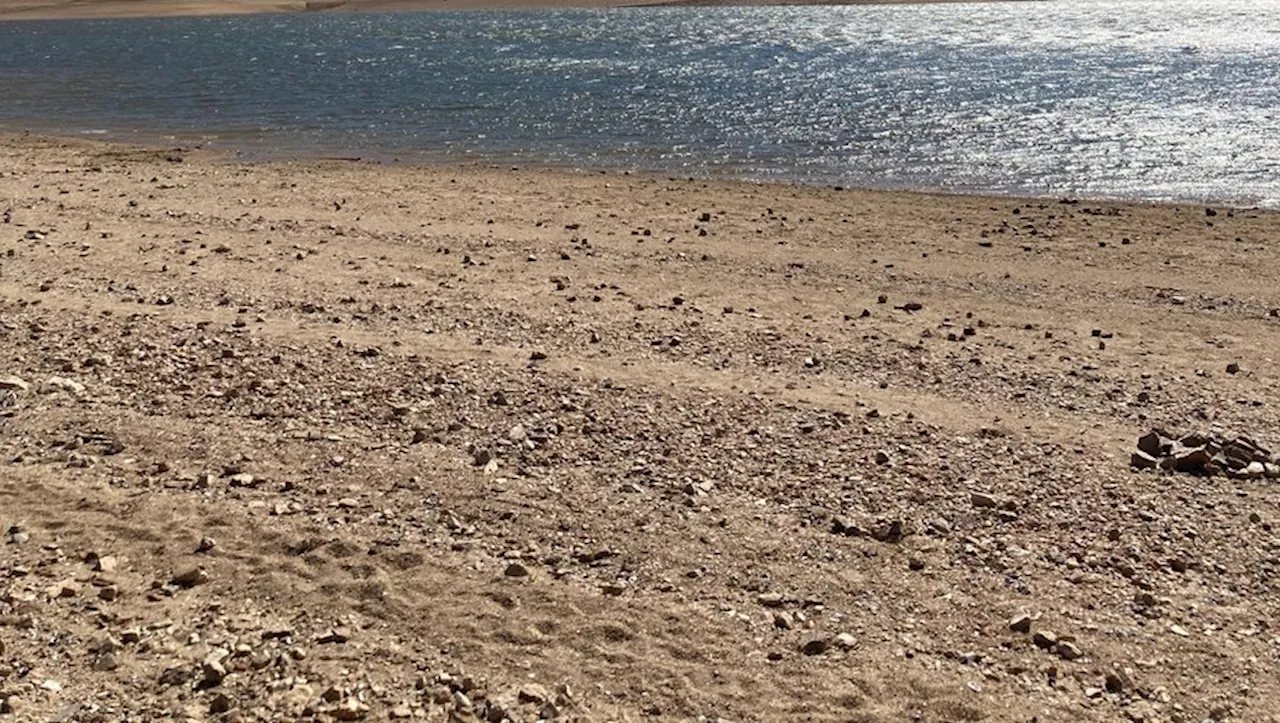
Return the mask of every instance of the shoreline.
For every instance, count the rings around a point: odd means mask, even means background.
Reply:
[[[792,6],[853,6],[963,4],[977,2],[1041,2],[1045,0],[806,0],[623,0],[174,0],[73,0],[66,2],[0,2],[0,21],[101,20],[176,17],[209,17],[241,15],[309,13],[354,13],[541,10],[556,9],[600,9],[650,7],[654,8]]]
[[[352,163],[370,167],[440,169],[515,169],[526,172],[544,172],[588,177],[601,176],[685,182],[729,183],[755,186],[867,193],[916,194],[933,197],[983,198],[991,200],[1066,203],[1114,203],[1147,206],[1206,206],[1244,210],[1280,212],[1280,207],[1234,199],[1204,197],[1158,198],[1065,192],[1048,194],[1031,190],[1000,192],[980,188],[966,189],[937,186],[900,186],[834,182],[781,177],[759,178],[744,174],[707,172],[703,174],[680,174],[651,168],[598,167],[540,162],[515,156],[417,155],[392,151],[349,149],[274,152],[232,143],[207,147],[207,142],[186,139],[159,132],[147,133],[140,138],[124,139],[111,134],[76,134],[68,132],[19,131],[0,127],[0,140],[28,138],[49,142],[80,143],[132,147],[142,150],[170,150],[197,151],[228,163],[261,164],[300,164],[332,162]]]

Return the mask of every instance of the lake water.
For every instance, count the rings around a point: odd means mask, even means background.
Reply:
[[[154,140],[165,137],[269,155],[359,155],[416,162],[463,158],[586,168],[630,168],[687,175],[722,175],[856,186],[1155,199],[1205,199],[1280,207],[1280,0],[1051,0],[1044,2],[942,5],[382,14],[311,14],[214,18],[0,23],[0,127]]]

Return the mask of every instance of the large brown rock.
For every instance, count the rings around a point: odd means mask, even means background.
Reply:
[[[1180,472],[1202,472],[1207,464],[1213,460],[1211,455],[1204,447],[1184,448],[1175,451],[1172,457],[1174,470]]]
[[[1138,450],[1150,457],[1155,458],[1160,457],[1162,453],[1161,449],[1163,442],[1160,434],[1155,431],[1151,431],[1139,438],[1137,444]]]

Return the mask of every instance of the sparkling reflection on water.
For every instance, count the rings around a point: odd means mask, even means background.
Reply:
[[[271,154],[372,154],[409,160],[488,158],[554,165],[637,168],[689,175],[715,174],[877,187],[1167,199],[1214,199],[1280,207],[1280,0],[1052,0],[1045,2],[904,6],[644,9],[416,14],[341,14],[0,24],[0,126],[135,138],[163,134]]]

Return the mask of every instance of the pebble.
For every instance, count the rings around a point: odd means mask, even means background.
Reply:
[[[59,391],[67,392],[75,396],[80,396],[86,392],[86,386],[73,380],[62,377],[54,376],[47,379],[40,387],[40,393],[45,394],[53,393]]]
[[[836,635],[832,640],[832,644],[836,647],[847,650],[856,646],[856,639],[850,634],[846,632],[843,632]]]
[[[187,588],[194,587],[208,582],[210,578],[206,570],[200,567],[192,567],[184,570],[176,575],[171,579],[171,583],[180,587]]]
[[[773,592],[761,594],[757,599],[758,603],[766,607],[780,607],[784,601],[784,597],[782,594]]]
[[[26,710],[26,704],[16,695],[10,694],[0,700],[0,714],[19,716]]]
[[[222,656],[218,655],[212,655],[202,663],[202,679],[206,685],[215,686],[221,684],[227,675],[228,671],[222,662]]]
[[[977,492],[972,492],[970,496],[971,503],[974,507],[981,508],[988,508],[993,509],[999,506],[999,504],[995,497],[985,493]]]
[[[1071,642],[1059,641],[1055,647],[1055,651],[1062,659],[1071,661],[1079,659],[1084,655],[1078,646]]]
[[[1154,469],[1159,466],[1159,460],[1155,457],[1148,453],[1140,450],[1135,450],[1131,455],[1130,466],[1136,469]]]
[[[536,683],[527,683],[518,690],[518,700],[522,703],[535,703],[539,704],[550,700],[550,695],[545,687]]]
[[[371,710],[369,706],[363,703],[358,698],[350,697],[340,703],[329,712],[336,719],[342,721],[353,721],[358,720],[366,716]]]
[[[813,656],[820,655],[826,652],[831,646],[831,638],[827,637],[822,637],[809,640],[801,646],[800,650],[804,655]]]
[[[227,713],[235,707],[235,703],[230,697],[223,693],[220,693],[210,701],[209,712],[216,715]]]
[[[351,638],[352,632],[349,628],[342,626],[337,626],[316,638],[316,642],[322,644],[342,644],[348,642]]]
[[[1032,618],[1029,614],[1023,613],[1019,613],[1009,620],[1008,627],[1011,631],[1022,633],[1029,633],[1031,629]]]
[[[1040,648],[1048,650],[1052,648],[1057,644],[1058,640],[1057,636],[1053,633],[1049,631],[1037,631],[1032,638],[1035,645]]]

